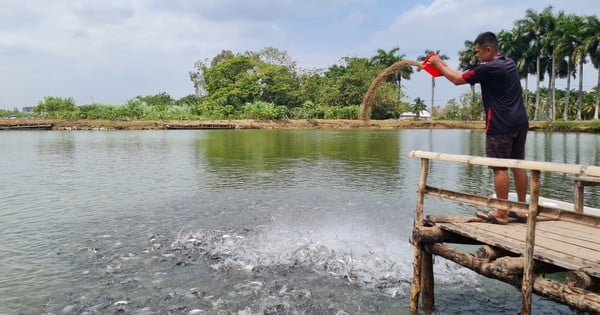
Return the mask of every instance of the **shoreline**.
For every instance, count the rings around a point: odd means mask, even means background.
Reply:
[[[255,120],[251,119],[241,120],[179,120],[175,121],[163,120],[154,120],[150,121],[142,120],[127,121],[123,120],[67,120],[45,119],[0,119],[0,126],[29,125],[51,125],[51,130],[151,130],[184,129],[271,129],[304,130],[316,129],[325,130],[388,130],[411,129],[459,129],[484,130],[485,126],[483,121],[426,120],[399,120],[395,119],[381,120],[367,120],[317,119],[271,120]],[[530,131],[550,131],[600,133],[600,121],[530,121]],[[231,128],[208,128],[212,126],[228,126]]]
[[[312,129],[335,130],[354,130],[358,129],[375,130],[416,129],[484,129],[483,121],[450,121],[436,120],[430,121],[408,120],[368,120],[316,119],[282,120],[219,120],[157,121],[148,121],[138,120],[134,121],[116,120],[65,120],[43,119],[0,119],[0,126],[17,125],[52,125],[51,130],[151,130],[186,129],[182,127],[189,127],[189,129],[221,129],[219,128],[193,128],[212,125],[233,126],[225,129],[274,129],[303,130]]]

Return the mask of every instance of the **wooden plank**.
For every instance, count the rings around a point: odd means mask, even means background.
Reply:
[[[600,235],[594,231],[590,231],[583,226],[579,226],[579,228],[571,229],[567,229],[560,225],[562,223],[568,223],[566,222],[557,221],[550,225],[543,225],[539,227],[537,233],[542,233],[543,237],[559,241],[568,241],[570,244],[595,251],[600,252],[600,242],[597,241]]]
[[[560,172],[570,174],[593,176],[600,176],[600,167],[596,166],[592,166],[571,164],[535,161],[508,159],[489,158],[479,156],[447,154],[434,152],[430,152],[415,150],[417,151],[411,151],[409,155],[413,157],[450,162],[458,162],[477,165],[527,169],[525,170],[535,170],[547,172]]]
[[[470,237],[487,244],[504,249],[517,254],[524,254],[525,227],[522,224],[504,225],[497,225],[486,223],[468,223],[464,224],[446,223],[438,224],[442,228],[464,236]],[[534,257],[535,259],[559,266],[571,270],[584,269],[593,276],[600,277],[600,265],[582,258],[577,255],[573,256],[567,255],[545,247],[541,243],[539,247],[536,241],[536,247],[534,251]]]
[[[591,227],[566,221],[553,221],[552,224],[543,224],[537,227],[541,231],[553,232],[562,236],[571,238],[575,239],[584,240],[600,244],[600,231],[596,228]]]

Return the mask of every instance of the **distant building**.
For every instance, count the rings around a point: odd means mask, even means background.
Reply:
[[[417,119],[416,114],[412,112],[402,112],[404,113],[400,114],[399,120],[412,120]],[[431,120],[431,114],[426,110],[422,110],[420,113],[419,120]]]

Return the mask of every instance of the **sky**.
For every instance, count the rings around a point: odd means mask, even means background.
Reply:
[[[528,8],[540,12],[548,5],[552,5],[555,13],[561,12],[583,15],[599,15],[600,7],[596,1],[580,0],[537,1],[531,0],[432,0],[426,1],[406,0],[79,0],[0,0],[0,108],[11,109],[37,105],[45,96],[72,97],[77,105],[96,103],[120,105],[137,96],[153,95],[164,92],[177,99],[195,92],[188,75],[198,60],[211,59],[224,49],[239,53],[273,47],[286,52],[302,70],[325,69],[334,64],[340,64],[343,57],[372,57],[381,49],[388,51],[397,46],[406,59],[415,60],[427,50],[439,50],[450,58],[446,63],[455,69],[458,64],[458,52],[463,49],[465,40],[473,40],[480,32],[509,30],[517,19],[523,18]],[[408,102],[419,97],[431,104],[431,77],[422,70],[403,82]],[[468,86],[457,87],[440,77],[436,81],[435,104],[439,105],[468,91]],[[597,83],[597,71],[588,66],[584,75],[584,90],[592,89]]]

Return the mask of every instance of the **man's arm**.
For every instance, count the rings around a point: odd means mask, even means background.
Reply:
[[[439,69],[442,75],[448,79],[448,80],[456,85],[462,85],[468,83],[462,78],[462,73],[456,70],[452,69],[447,66],[444,65],[441,59],[437,56],[433,56],[429,61],[429,63]]]
[[[451,69],[450,68],[446,66],[446,67],[439,68],[442,75],[448,79],[448,80],[456,85],[462,85],[467,83],[468,82],[463,79],[461,72]]]

